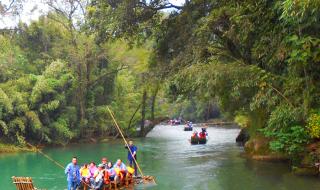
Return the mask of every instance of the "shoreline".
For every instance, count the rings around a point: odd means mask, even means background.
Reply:
[[[23,147],[10,144],[2,143],[0,143],[0,155],[7,154],[17,153],[24,152],[35,152],[38,151],[34,148],[26,146]]]

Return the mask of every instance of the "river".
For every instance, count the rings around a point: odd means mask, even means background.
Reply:
[[[142,185],[136,186],[135,189],[158,190],[178,190],[182,189],[213,190],[311,190],[320,189],[320,179],[315,177],[302,177],[291,175],[288,164],[282,163],[261,162],[249,160],[241,156],[243,149],[235,143],[235,139],[240,129],[221,127],[211,127],[208,129],[209,139],[206,145],[192,145],[188,142],[191,132],[183,132],[183,126],[172,126],[158,125],[150,132],[146,138],[133,140],[138,147],[138,160],[145,175],[151,175],[156,176],[157,185],[148,186]],[[39,154],[34,153],[0,154],[0,172],[1,190],[14,190],[15,188],[11,181],[11,176],[29,176],[33,178],[35,184],[38,188],[52,190],[61,190],[66,189],[66,178],[63,170]],[[117,140],[104,143],[96,144],[87,144],[75,145],[62,148],[50,148],[42,150],[48,155],[64,165],[68,163],[73,155],[77,155],[80,163],[94,161],[99,162],[100,158],[105,156],[114,161],[118,158],[126,159],[126,151],[121,140]],[[196,130],[201,131],[197,127]]]

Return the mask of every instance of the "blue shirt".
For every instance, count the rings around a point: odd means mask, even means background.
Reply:
[[[135,157],[136,158],[137,151],[137,147],[134,145],[130,146],[129,147],[131,151],[131,153],[130,152],[128,149],[128,160],[133,160],[133,158],[131,154],[132,152],[133,155],[135,151],[136,152]]]
[[[114,177],[116,174],[116,172],[114,168],[109,168],[111,169],[107,169],[108,172],[111,177]]]
[[[123,163],[122,162],[120,166],[117,165],[117,163],[113,166],[114,170],[116,168],[120,168],[118,169],[127,171],[126,165]]]
[[[81,177],[80,176],[80,171],[79,171],[80,169],[78,165],[74,165],[73,163],[69,163],[65,169],[65,173],[67,176],[67,181],[79,182]]]

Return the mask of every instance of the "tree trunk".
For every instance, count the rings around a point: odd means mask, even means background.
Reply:
[[[145,124],[145,119],[146,105],[147,93],[146,89],[144,89],[142,98],[141,109],[141,119],[140,132],[140,136],[144,136],[145,127],[144,122]]]
[[[153,121],[155,118],[155,113],[154,115],[155,110],[155,106],[156,98],[157,95],[159,90],[159,86],[157,86],[151,98],[151,120]]]
[[[131,124],[136,114],[139,110],[142,104],[139,104],[135,111],[131,117],[128,125],[128,130],[131,128]]]

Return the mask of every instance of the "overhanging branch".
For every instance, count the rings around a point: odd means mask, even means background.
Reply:
[[[147,5],[146,3],[142,2],[138,2],[138,5],[136,6],[143,8],[150,9],[156,11],[162,10],[165,9],[174,8],[179,10],[183,8],[183,6],[178,6],[171,3],[163,4],[165,5],[155,6]]]
[[[99,77],[94,80],[89,82],[88,84],[88,88],[94,87],[100,80],[111,74],[112,74],[116,73],[120,71],[128,68],[128,66],[122,65],[122,66],[115,70],[101,74]]]

